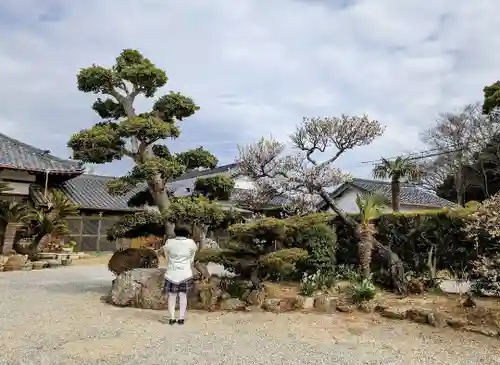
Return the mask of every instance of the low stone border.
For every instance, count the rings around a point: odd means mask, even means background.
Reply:
[[[435,310],[415,308],[406,309],[394,308],[369,302],[357,305],[342,303],[339,298],[325,295],[321,295],[316,297],[299,297],[287,299],[268,298],[263,301],[262,309],[273,312],[282,312],[290,310],[313,310],[324,313],[332,313],[336,312],[347,313],[358,311],[365,313],[376,313],[383,317],[396,320],[405,320],[428,325],[438,328],[448,327],[457,330],[475,333],[490,337],[496,337],[500,338],[500,329],[479,327],[462,318],[454,318],[448,315]]]

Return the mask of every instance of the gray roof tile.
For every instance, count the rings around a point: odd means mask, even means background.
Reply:
[[[61,159],[52,155],[47,151],[42,150],[30,145],[24,143],[0,133],[0,167],[31,171],[37,171],[44,172],[48,170],[55,173],[63,173],[80,174],[84,172],[83,164],[77,161]]]
[[[136,211],[140,208],[132,208],[127,205],[130,198],[139,192],[145,190],[145,185],[141,184],[126,194],[121,196],[114,196],[108,193],[107,182],[114,179],[114,177],[83,174],[61,184],[60,188],[74,204],[83,209],[89,209],[105,211]]]
[[[401,183],[401,191],[400,198],[401,204],[408,205],[412,205],[426,207],[434,207],[439,208],[456,206],[456,204],[440,197],[416,185]],[[332,196],[338,196],[344,192],[349,186],[353,186],[370,193],[377,193],[383,195],[386,199],[390,200],[392,195],[390,182],[355,178],[350,182],[343,184],[332,193]]]

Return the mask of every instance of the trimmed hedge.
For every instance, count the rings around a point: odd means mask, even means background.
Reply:
[[[377,232],[376,237],[380,242],[389,246],[401,259],[405,264],[405,269],[419,275],[428,273],[428,263],[430,253],[435,260],[436,270],[452,270],[458,274],[473,271],[472,263],[482,255],[490,255],[500,251],[496,241],[484,237],[477,245],[467,237],[463,229],[466,216],[457,211],[443,209],[432,211],[427,210],[408,213],[394,213],[384,215],[376,221]],[[334,218],[338,238],[337,261],[340,264],[358,265],[357,240],[351,227],[347,226],[338,218]],[[374,270],[381,268],[383,264],[378,258],[374,256],[373,265]]]

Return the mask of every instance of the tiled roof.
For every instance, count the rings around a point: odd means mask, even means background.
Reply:
[[[131,191],[122,196],[114,196],[108,193],[107,182],[114,179],[114,177],[83,174],[65,182],[60,187],[61,189],[72,202],[83,209],[89,209],[105,211],[136,211],[140,209],[128,207],[128,202],[130,198],[146,188],[144,184],[139,185]]]
[[[0,167],[22,170],[43,172],[47,171],[55,173],[62,173],[79,174],[83,173],[84,169],[81,163],[77,161],[67,160],[61,159],[50,154],[49,151],[45,151],[24,143],[0,133]]]
[[[236,170],[237,166],[237,164],[233,163],[231,164],[224,165],[214,168],[215,169],[199,170],[194,170],[190,171],[175,179],[171,180],[171,182],[175,182],[190,179],[196,178],[208,175],[223,173],[229,172],[233,170]]]
[[[456,204],[440,197],[416,185],[401,183],[400,203],[406,205],[413,205],[417,206],[442,208],[447,207],[454,207]],[[391,182],[362,179],[356,179],[356,178],[351,181],[343,184],[332,193],[332,197],[340,196],[344,191],[353,186],[370,193],[377,193],[382,195],[389,200],[391,199]]]

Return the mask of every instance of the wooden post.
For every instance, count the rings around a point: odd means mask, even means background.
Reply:
[[[97,239],[96,250],[99,251],[100,251],[100,236],[102,223],[102,219],[103,213],[101,212],[99,212],[98,228],[97,231]]]
[[[83,236],[82,238],[83,232],[84,223],[83,219],[84,215],[80,216],[80,225],[79,234],[78,247],[77,251],[79,252],[82,251],[82,244]]]

